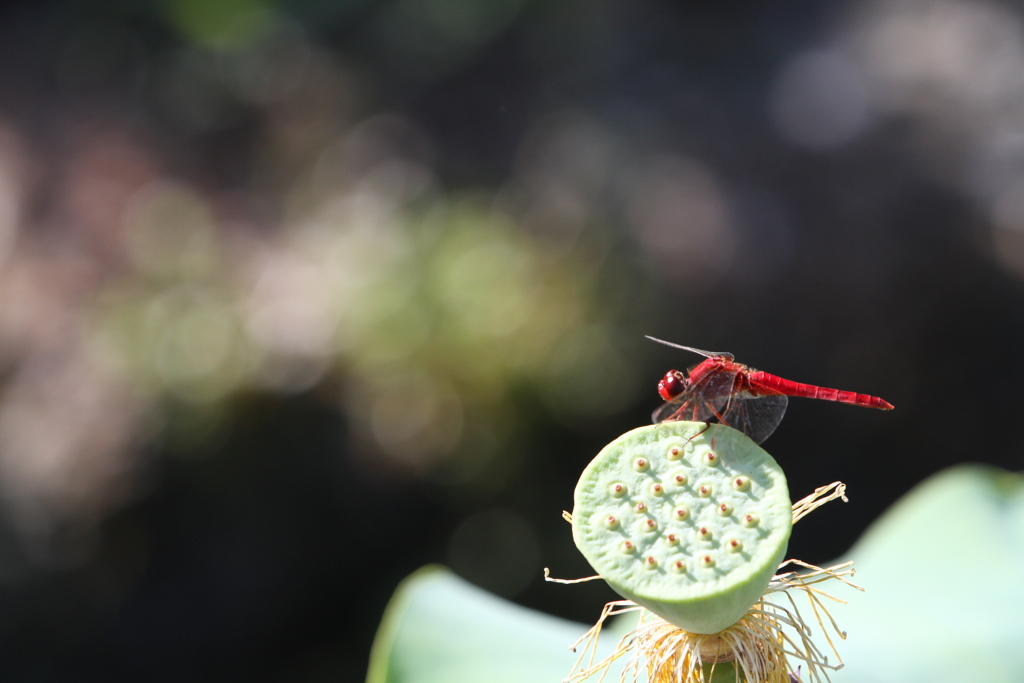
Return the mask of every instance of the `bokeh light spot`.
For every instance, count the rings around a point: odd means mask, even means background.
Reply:
[[[158,278],[194,277],[212,272],[219,260],[213,220],[207,205],[202,197],[186,187],[164,182],[158,182],[146,186],[132,197],[125,209],[124,220],[126,232],[126,245],[131,256],[141,271]]]
[[[770,108],[779,131],[794,143],[813,148],[827,148],[843,144],[865,129],[872,118],[865,84],[856,63],[834,50],[823,50],[799,53],[783,67],[774,84],[771,95]]]
[[[168,13],[172,21],[186,39],[211,47],[221,49],[237,49],[245,47],[264,35],[271,25],[273,16],[268,3],[263,0],[218,0],[214,2],[203,0],[166,0]]]
[[[670,155],[663,155],[650,160],[635,181],[635,188],[630,197],[629,218],[650,258],[659,264],[661,275],[669,280],[684,281],[695,287],[711,286],[717,278],[727,273],[733,264],[736,247],[736,236],[729,213],[728,204],[719,182],[709,169],[696,160]]]

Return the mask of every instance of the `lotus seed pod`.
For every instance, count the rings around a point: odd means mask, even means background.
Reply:
[[[605,447],[586,468],[576,488],[572,521],[574,542],[593,567],[617,592],[686,631],[703,634],[716,633],[736,623],[762,595],[785,554],[792,525],[791,503],[784,473],[772,457],[742,433],[721,425],[676,421],[647,426],[628,432]]]

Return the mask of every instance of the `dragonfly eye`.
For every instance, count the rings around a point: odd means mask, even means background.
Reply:
[[[661,397],[666,401],[671,401],[685,390],[685,381],[681,374],[675,370],[670,370],[660,381],[658,385],[658,391]]]

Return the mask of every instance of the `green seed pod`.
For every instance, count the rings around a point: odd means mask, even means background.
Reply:
[[[792,525],[791,503],[784,473],[772,457],[741,432],[719,425],[678,421],[647,426],[628,432],[605,447],[585,469],[575,491],[572,534],[579,550],[615,591],[684,630],[702,634],[716,633],[736,623],[762,595],[785,554]],[[655,495],[653,484],[662,484]],[[635,466],[642,458],[644,467]]]

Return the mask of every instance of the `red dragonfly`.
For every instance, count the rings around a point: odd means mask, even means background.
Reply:
[[[710,352],[649,337],[653,341],[702,355],[707,359],[691,368],[686,375],[676,370],[668,371],[658,384],[659,395],[667,402],[652,414],[653,422],[685,420],[709,422],[713,419],[722,424],[740,430],[757,443],[761,443],[771,435],[781,421],[788,404],[788,396],[814,398],[885,410],[893,409],[892,405],[878,397],[795,382],[737,363],[731,353]]]

